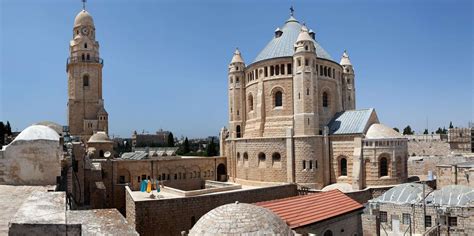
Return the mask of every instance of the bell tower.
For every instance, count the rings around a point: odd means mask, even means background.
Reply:
[[[340,64],[343,68],[342,78],[343,98],[343,109],[346,110],[352,110],[356,109],[355,85],[355,75],[353,66],[350,60],[346,50],[345,50],[341,58]]]
[[[68,124],[71,135],[76,136],[80,136],[82,140],[87,141],[91,135],[98,131],[104,131],[108,134],[108,115],[104,107],[104,103],[102,95],[102,75],[103,61],[99,55],[99,44],[95,38],[95,28],[92,16],[85,10],[85,3],[83,8],[78,14],[75,19],[73,29],[73,38],[70,42],[69,47],[69,55],[66,68],[68,79]]]
[[[229,130],[231,138],[239,138],[243,137],[244,127],[243,121],[245,113],[244,96],[244,83],[245,81],[244,76],[245,64],[240,52],[237,48],[234,53],[230,64],[229,65],[228,77],[229,87]]]

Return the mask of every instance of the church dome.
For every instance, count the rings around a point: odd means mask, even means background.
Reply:
[[[98,132],[94,134],[93,134],[88,141],[88,143],[92,143],[105,142],[112,142],[108,136],[105,132]]]
[[[86,10],[82,10],[75,18],[74,25],[74,27],[81,26],[89,25],[90,26],[94,26],[93,18],[92,17]]]
[[[257,56],[253,63],[265,60],[275,58],[285,57],[289,57],[293,56],[294,52],[294,45],[296,42],[303,26],[292,15],[285,23],[282,27],[278,28],[281,32],[278,37],[274,37],[266,46]],[[317,41],[312,39],[314,43],[316,50],[317,57],[332,61],[334,61],[328,53],[321,47]]]
[[[22,140],[23,141],[43,140],[58,141],[59,141],[60,137],[56,131],[51,128],[47,126],[41,125],[32,125],[23,130],[14,140],[13,142]]]
[[[188,235],[293,235],[291,230],[283,220],[271,211],[265,208],[250,204],[235,202],[237,203],[228,204],[218,207],[210,211],[199,219],[199,220],[190,231]]]
[[[395,138],[401,138],[402,136],[392,128],[389,127],[382,124],[372,124],[369,128],[366,134],[366,138],[369,139],[376,139]]]

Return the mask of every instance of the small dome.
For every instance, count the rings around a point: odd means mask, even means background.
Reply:
[[[341,58],[340,65],[348,65],[352,66],[352,65],[346,50],[344,50],[344,52]]]
[[[237,203],[228,204],[218,207],[210,211],[199,219],[199,220],[190,231],[188,235],[270,235],[293,235],[291,230],[283,220],[271,211],[265,208],[250,204],[235,202]]]
[[[309,33],[308,29],[303,25],[299,34],[297,38],[296,42],[305,41],[309,41],[313,42],[313,40]]]
[[[25,141],[40,140],[44,140],[59,141],[60,137],[56,131],[51,128],[47,126],[41,125],[32,125],[23,130],[14,140],[13,142],[21,140]]]
[[[389,127],[382,124],[372,124],[369,128],[366,134],[366,138],[369,139],[375,139],[394,138],[401,138],[402,136],[392,128]]]
[[[242,59],[241,54],[238,48],[237,48],[234,53],[232,58],[231,63],[244,63],[243,58]]]
[[[75,18],[74,25],[74,27],[81,26],[89,25],[90,26],[94,26],[93,18],[92,17],[86,10],[82,10]]]
[[[328,191],[336,189],[344,193],[350,192],[354,191],[351,184],[345,183],[336,183],[334,184],[328,185],[323,188],[322,191]]]
[[[107,134],[104,132],[98,132],[93,135],[92,135],[88,141],[88,143],[107,142],[112,142],[109,138]]]
[[[401,184],[394,187],[390,189],[380,196],[370,201],[373,202],[394,203],[395,204],[411,204],[416,203],[423,199],[423,184],[417,183],[404,183],[406,184]],[[431,191],[429,187],[426,187],[425,192],[428,193]]]

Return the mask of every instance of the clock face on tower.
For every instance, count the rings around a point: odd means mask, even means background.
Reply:
[[[81,30],[82,35],[83,35],[87,36],[89,32],[89,31],[87,27],[83,27]]]

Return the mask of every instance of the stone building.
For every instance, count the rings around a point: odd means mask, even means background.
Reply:
[[[52,128],[42,125],[32,125],[23,130],[10,144],[3,146],[0,152],[0,184],[23,185],[55,185],[57,182],[57,177],[61,175],[62,145],[62,141],[60,135]]]
[[[221,130],[221,155],[227,156],[230,180],[248,184],[255,184],[281,182],[293,182],[319,189],[334,183],[350,183],[354,189],[360,189],[372,185],[386,185],[406,182],[407,142],[400,134],[381,124],[374,109],[366,109],[356,110],[355,75],[354,68],[345,50],[340,61],[336,62],[321,46],[316,39],[316,33],[298,21],[292,14],[281,28],[277,28],[272,39],[250,64],[246,64],[239,50],[235,51],[228,69],[229,128]]]
[[[474,188],[474,161],[470,161],[468,162],[463,162],[455,164],[445,165],[440,165],[436,166],[438,175],[436,180],[438,189],[445,186],[452,185],[464,185],[469,187]]]
[[[469,153],[474,152],[474,127],[470,127],[472,128],[452,128],[448,129],[448,142],[452,151],[459,153]]]
[[[474,189],[466,186],[456,185],[445,186],[438,190],[434,190],[422,184],[416,183],[407,183],[396,186],[377,198],[370,200],[368,212],[363,215],[363,221],[364,235],[377,235],[378,230],[380,234],[397,235],[409,234],[414,235],[472,235],[474,232],[474,214],[472,213],[474,208]]]
[[[166,131],[160,130],[153,134],[148,134],[144,133],[142,134],[138,134],[135,130],[132,136],[132,146],[133,148],[140,147],[149,147],[166,146],[168,141],[168,138],[171,133],[170,131]]]
[[[108,132],[108,114],[104,107],[104,101],[102,95],[102,77],[103,59],[100,58],[99,51],[99,44],[96,40],[96,31],[92,17],[84,8],[75,18],[73,29],[73,38],[70,42],[69,47],[70,54],[67,61],[66,71],[68,76],[68,122],[70,134],[74,136],[79,136],[86,142],[95,132],[100,131]]]

